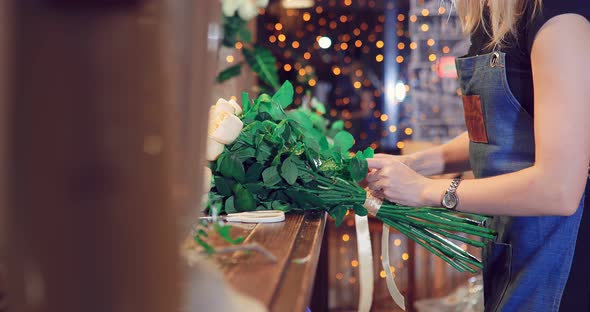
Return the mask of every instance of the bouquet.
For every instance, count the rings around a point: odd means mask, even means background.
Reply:
[[[365,216],[370,213],[385,224],[397,230],[445,261],[459,271],[475,272],[482,266],[479,260],[455,244],[453,240],[481,248],[485,245],[482,241],[466,237],[463,233],[489,240],[494,237],[493,231],[481,225],[486,217],[449,211],[443,208],[427,207],[405,207],[376,198],[358,184],[368,173],[367,158],[373,157],[373,150],[369,148],[362,151],[350,152],[355,143],[352,135],[338,127],[328,128],[319,126],[307,112],[300,110],[286,110],[293,100],[293,86],[286,81],[273,96],[264,93],[251,102],[247,94],[242,95],[243,108],[233,101],[220,100],[211,109],[207,154],[212,177],[212,183],[208,197],[209,212],[228,213],[258,210],[275,210],[292,211],[317,210],[329,212],[339,226],[349,209],[359,216]],[[326,137],[327,132],[332,132],[333,137]]]

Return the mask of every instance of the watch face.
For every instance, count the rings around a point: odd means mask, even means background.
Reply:
[[[458,200],[457,196],[453,193],[446,193],[443,198],[442,203],[444,207],[450,209],[454,209],[456,206],[458,202]]]

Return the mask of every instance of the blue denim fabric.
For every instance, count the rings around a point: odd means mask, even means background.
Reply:
[[[485,311],[558,311],[561,298],[569,273],[573,257],[579,224],[583,210],[583,197],[577,212],[569,217],[548,216],[540,217],[514,217],[496,216],[489,219],[485,224],[499,233],[494,242],[489,242],[483,251],[484,296]],[[470,162],[476,178],[490,177],[517,171],[533,165],[535,156],[533,118],[523,109],[510,90],[507,82],[504,53],[497,52],[478,56],[458,58],[456,63],[463,95],[479,95],[480,97],[488,143],[480,143],[470,142]]]

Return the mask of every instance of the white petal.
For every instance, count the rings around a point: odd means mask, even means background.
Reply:
[[[231,113],[235,115],[241,115],[242,113],[242,109],[240,105],[235,101],[232,99],[228,101],[222,98],[220,98],[216,103],[216,104],[212,106],[211,111],[213,111],[213,115],[215,116],[221,111],[226,111]]]
[[[236,12],[240,6],[243,1],[237,0],[221,0],[222,4],[222,11],[224,15],[229,17],[234,16]]]
[[[258,9],[255,4],[249,1],[245,1],[238,9],[238,14],[241,18],[245,20],[249,20],[253,18],[258,15]]]
[[[204,173],[203,171],[204,176],[203,187],[203,194],[207,194],[211,190],[212,172],[210,168],[208,167],[204,167]]]
[[[257,0],[256,3],[257,7],[262,8],[266,8],[268,6],[269,0]]]
[[[235,100],[231,99],[227,102],[233,107],[234,111],[234,114],[237,116],[241,115],[243,112],[242,108]]]
[[[209,161],[215,161],[224,150],[224,145],[208,137],[207,139],[206,154],[206,160]]]
[[[233,143],[240,133],[243,127],[243,123],[239,118],[234,115],[224,111],[221,111],[219,115],[215,116],[213,120],[210,121],[209,129],[208,133],[209,137],[220,143],[227,145]]]

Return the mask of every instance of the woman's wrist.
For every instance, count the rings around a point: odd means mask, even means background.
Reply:
[[[422,206],[431,207],[440,207],[441,205],[442,198],[445,192],[448,188],[452,181],[453,180],[447,179],[427,179],[421,194],[421,198]]]
[[[430,176],[435,175],[442,174],[444,170],[444,160],[442,151],[440,147],[436,147],[423,151],[407,155],[409,164],[406,164],[415,171],[425,176]]]

